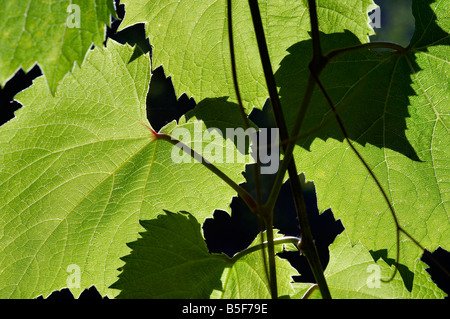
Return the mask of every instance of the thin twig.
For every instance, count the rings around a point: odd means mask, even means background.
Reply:
[[[310,76],[302,101],[295,123],[295,125],[290,136],[294,136],[281,141],[280,140],[280,144],[284,150],[284,157],[282,161],[274,181],[271,191],[267,200],[265,204],[267,207],[267,209],[273,210],[275,204],[282,186],[285,174],[288,169],[289,164],[293,156],[293,152],[297,138],[303,122],[306,115],[306,111],[311,100],[312,94],[314,89],[315,83],[312,77]]]
[[[332,59],[343,54],[364,49],[370,49],[381,48],[394,50],[398,52],[398,53],[402,53],[408,50],[408,48],[405,48],[395,43],[389,42],[369,42],[371,43],[367,43],[348,47],[334,50],[331,51],[325,56],[327,63]]]
[[[396,265],[394,273],[389,281],[393,279],[397,271],[399,262],[399,254],[400,238],[399,229],[401,228],[393,207],[388,197],[381,184],[365,160],[359,152],[354,146],[350,139],[346,129],[340,116],[337,111],[335,106],[320,80],[318,75],[313,71],[311,71],[313,75],[315,80],[322,92],[334,114],[337,122],[344,137],[344,138],[354,153],[358,158],[374,181],[377,187],[381,193],[390,211],[394,221],[396,228],[396,246],[397,248]]]
[[[239,88],[235,55],[233,28],[232,2],[231,0],[227,0],[227,18],[228,34],[230,53],[232,75],[235,92],[239,107],[241,117],[247,130],[250,126],[250,123],[244,108]],[[253,166],[254,178],[256,193],[256,199],[258,206],[256,214],[259,221],[259,226],[261,234],[267,229],[267,224],[261,210],[262,202],[262,187],[260,179],[260,169],[261,165],[259,155],[258,143],[257,145],[253,145],[255,152],[255,163]],[[270,277],[267,262],[266,253],[265,249],[262,249],[262,255],[265,272],[268,281],[270,284]],[[261,242],[264,241],[262,234],[261,236]]]
[[[318,285],[317,284],[313,284],[305,293],[302,297],[302,299],[308,299],[309,297],[312,293],[312,292],[318,288]]]
[[[244,256],[254,252],[265,248],[269,245],[269,241],[263,241],[263,242],[257,245],[249,247],[235,254],[232,258],[233,262],[243,257]],[[275,245],[288,244],[292,244],[296,247],[301,240],[299,237],[291,236],[285,236],[283,237],[273,239],[274,246]]]
[[[316,247],[313,238],[306,210],[306,206],[304,201],[302,188],[297,171],[295,161],[291,160],[287,162],[292,192],[294,199],[297,214],[302,234],[302,243],[301,248],[312,268],[315,277],[321,289],[324,298],[331,298],[323,273]],[[249,0],[249,3],[259,51],[270,99],[276,123],[280,133],[280,140],[287,140],[289,137],[285,121],[282,110],[277,88],[270,60],[259,8],[257,0]],[[275,269],[271,269],[271,273],[275,273]],[[267,211],[273,215],[273,211]]]

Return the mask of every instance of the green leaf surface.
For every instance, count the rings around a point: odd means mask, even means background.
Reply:
[[[0,84],[4,84],[20,66],[28,71],[37,61],[45,74],[15,98],[24,106],[16,112],[16,117],[0,128],[0,298],[34,298],[68,286],[77,298],[83,289],[96,285],[101,295],[140,298],[270,298],[270,291],[260,250],[251,250],[261,243],[259,236],[249,247],[251,252],[232,257],[209,254],[201,232],[201,225],[217,208],[229,212],[234,190],[217,176],[154,132],[146,116],[146,102],[152,64],[148,55],[136,56],[134,48],[111,41],[103,48],[104,24],[109,23],[112,1],[72,1],[80,7],[81,27],[70,28],[67,24],[69,1],[0,1],[2,37],[0,41]],[[450,175],[449,60],[450,0],[412,1],[417,28],[407,51],[398,53],[363,50],[334,58],[320,76],[346,127],[351,140],[380,181],[392,203],[401,226],[431,252],[439,246],[450,250],[449,195]],[[443,298],[443,293],[432,283],[419,258],[422,251],[405,236],[400,237],[400,269],[393,281],[375,288],[371,271],[378,269],[383,277],[391,275],[397,247],[393,217],[371,177],[347,144],[321,92],[316,89],[301,132],[308,135],[298,140],[294,155],[299,171],[316,184],[320,212],[331,208],[347,229],[330,248],[330,262],[325,273],[334,298]],[[160,133],[173,136],[204,156],[237,184],[244,182],[245,165],[252,162],[249,149],[223,133],[244,127],[234,96],[229,59],[225,1],[176,1],[125,0],[126,13],[121,29],[143,21],[154,48],[153,65],[162,65],[173,80],[177,96],[185,92],[199,102],[193,110],[162,128]],[[288,126],[292,128],[305,88],[311,54],[307,1],[281,1],[260,1],[263,22]],[[372,0],[319,1],[318,12],[324,51],[367,42],[371,30],[366,12],[374,8]],[[233,7],[239,80],[247,111],[263,106],[267,95],[247,2],[239,1]],[[291,283],[297,272],[287,261],[276,257],[279,295],[283,297],[302,297],[312,285]],[[317,289],[309,297],[321,297]],[[93,42],[99,48],[87,50]],[[186,162],[176,162],[182,155]]]
[[[91,44],[101,46],[106,32],[106,25],[110,25],[110,16],[114,11],[113,0],[82,0],[46,1],[42,0],[18,1],[0,0],[0,28],[2,32],[0,39],[0,85],[4,85],[20,67],[26,72],[37,63],[46,76],[46,80],[49,88],[53,94],[59,83],[66,73],[72,70],[75,62],[80,66]]]
[[[201,164],[193,161],[189,163],[175,163],[170,156],[174,146],[167,141],[155,139],[146,117],[146,97],[151,75],[149,55],[142,55],[135,60],[132,48],[110,41],[107,48],[91,50],[83,65],[65,78],[53,97],[47,89],[44,77],[37,78],[31,87],[16,97],[24,106],[15,113],[17,117],[0,127],[0,297],[5,298],[33,298],[67,286],[69,264],[80,268],[80,287],[70,287],[76,298],[83,289],[95,285],[102,295],[114,296],[114,291],[108,288],[116,279],[121,262],[118,258],[129,253],[126,243],[137,239],[140,219],[153,219],[165,209],[175,211],[182,210],[193,211],[199,222],[212,215],[215,209],[230,211],[229,203],[236,192]],[[242,124],[238,121],[229,124],[223,116],[225,107],[229,118],[239,118],[237,106],[223,100],[209,100],[199,104],[188,119],[182,118],[178,127],[184,127],[192,136],[192,143],[200,143],[200,148],[208,144],[208,140],[199,140],[206,129],[205,123],[219,123],[227,127]],[[238,184],[244,181],[242,173],[245,163],[217,163],[217,166]],[[217,136],[214,141],[232,152],[237,152],[235,145]],[[171,131],[177,127],[177,123],[170,123]],[[210,107],[203,106],[215,105],[213,113]]]
[[[119,298],[225,298],[229,299],[246,298],[256,299],[265,298],[270,298],[270,289],[266,278],[260,249],[239,258],[230,258],[223,254],[210,254],[201,233],[201,225],[190,213],[175,213],[167,212],[155,219],[142,221],[142,225],[146,230],[137,241],[130,243],[131,254],[124,257],[125,264],[118,280],[112,287],[120,290]],[[279,294],[286,296],[295,293],[291,284],[293,274],[297,274],[296,270],[285,260],[276,257]],[[260,243],[261,238],[257,237],[249,248]],[[277,233],[276,237],[283,236]]]
[[[377,177],[394,207],[400,225],[427,249],[433,251],[439,246],[445,249],[450,249],[449,197],[450,165],[449,77],[450,69],[448,58],[450,39],[448,35],[448,0],[435,1],[413,1],[416,20],[416,31],[411,48],[404,53],[380,52],[364,50],[343,55],[333,59],[323,72],[320,78],[339,112],[350,139]],[[303,133],[311,133],[306,137],[298,141],[295,156],[299,171],[305,172],[306,179],[314,181],[317,191],[319,210],[324,211],[330,207],[337,218],[341,219],[353,244],[359,241],[370,250],[377,251],[387,249],[389,259],[396,259],[396,230],[393,218],[381,193],[363,165],[346,142],[322,93],[316,90],[306,118]],[[300,43],[291,48],[291,55],[284,60],[278,74],[281,96],[288,119],[295,118],[296,108],[293,100],[304,92],[305,80],[296,82],[292,81],[302,69],[298,58],[308,51],[308,44]],[[400,262],[412,272],[422,251],[403,234],[400,239]],[[327,50],[351,44],[356,45],[358,41],[351,33],[326,35],[322,38],[331,46]],[[401,272],[407,282],[408,272]],[[300,65],[300,71],[292,71]],[[431,40],[427,35],[433,33]]]
[[[345,231],[339,235],[330,247],[330,260],[324,273],[333,299],[364,299],[368,298],[373,299],[432,299],[436,298],[440,299],[446,296],[431,280],[428,273],[425,270],[425,265],[420,261],[415,262],[414,275],[414,282],[410,290],[406,288],[398,271],[392,281],[384,282],[394,273],[394,267],[388,265],[382,258],[375,262],[368,250],[361,244],[352,245]],[[294,285],[297,290],[297,294],[292,297],[299,298],[304,297],[306,292],[314,285],[303,283],[295,283]],[[320,290],[314,287],[308,294],[308,299],[312,299],[321,298]]]
[[[185,92],[198,101],[205,98],[229,96],[234,101],[235,94],[232,81],[226,15],[226,2],[215,0],[186,0],[178,1],[124,0],[126,15],[119,29],[123,29],[137,23],[145,23],[147,33],[154,48],[153,59],[155,67],[162,64],[167,75],[171,75],[177,96]],[[233,1],[232,7],[238,79],[244,104],[248,111],[254,108],[261,108],[268,96],[252,22],[249,6],[246,0]],[[285,0],[286,1],[259,1],[269,51],[274,71],[278,68],[279,63],[287,54],[286,49],[296,42],[309,39],[310,22],[308,9],[306,1]],[[367,13],[375,7],[372,0],[358,0],[336,1],[319,1],[318,12],[321,30],[326,33],[341,32],[346,29],[352,31],[363,42],[368,42],[368,35],[373,33]]]

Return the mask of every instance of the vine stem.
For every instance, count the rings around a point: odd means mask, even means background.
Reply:
[[[236,96],[238,103],[240,114],[243,121],[246,129],[250,128],[250,123],[244,108],[239,88],[238,80],[237,75],[237,71],[234,44],[233,30],[232,5],[232,0],[227,0],[227,16],[228,36],[230,52],[230,58],[232,75],[234,88]],[[262,200],[260,178],[260,162],[257,150],[256,153],[256,159],[254,167],[254,174],[256,189],[257,201],[261,206]]]
[[[312,235],[306,210],[306,206],[304,201],[302,188],[296,168],[295,161],[290,160],[286,163],[293,195],[302,236],[301,245],[298,247],[305,255],[310,265],[323,297],[329,299],[331,296],[323,272],[317,250]],[[287,140],[289,137],[283,114],[276,84],[270,60],[259,8],[257,0],[249,0],[249,4],[254,28],[265,78],[274,115],[280,134],[280,140]],[[273,211],[268,210],[268,213],[273,215]],[[286,147],[282,150],[286,151]]]
[[[235,53],[233,29],[232,0],[227,0],[227,17],[228,35],[230,54],[230,58],[232,75],[234,88],[239,107],[241,117],[245,125],[245,130],[251,126],[243,105],[238,83],[236,62]],[[255,188],[256,190],[256,199],[258,207],[256,214],[258,218],[261,235],[261,245],[264,241],[263,234],[264,230],[269,228],[262,213],[261,207],[262,205],[262,190],[260,176],[261,163],[260,162],[258,145],[252,145],[255,149],[255,163],[253,166]],[[271,279],[267,264],[266,251],[262,248],[262,255],[265,273],[268,282],[271,287],[276,287],[276,278],[274,278],[275,283],[270,285]],[[275,267],[275,258],[269,258],[269,263],[273,263],[273,266],[268,267]],[[274,297],[278,292],[272,288],[271,292]]]
[[[273,210],[280,191],[282,186],[285,174],[288,168],[289,163],[293,156],[293,152],[297,138],[296,138],[299,134],[303,121],[305,117],[307,108],[311,99],[315,84],[315,82],[311,75],[310,75],[303,99],[296,119],[294,128],[292,130],[291,135],[295,138],[288,138],[279,142],[284,149],[284,157],[274,181],[271,191],[267,200],[265,204],[267,209]]]
[[[305,293],[302,297],[302,299],[308,299],[310,295],[311,295],[313,291],[317,289],[318,285],[317,284],[313,284]]]
[[[258,250],[266,248],[269,244],[269,242],[268,241],[264,241],[258,245],[252,246],[237,253],[231,258],[234,261],[238,260],[244,256],[254,252]],[[292,244],[296,246],[297,247],[299,242],[302,240],[298,237],[292,236],[286,236],[282,237],[273,239],[274,246],[275,245],[288,244]]]
[[[373,42],[362,44],[334,50],[330,51],[325,57],[327,61],[327,62],[332,59],[340,55],[354,51],[355,51],[363,49],[373,49],[378,48],[389,49],[397,51],[398,53],[402,53],[408,50],[408,48],[405,48],[398,44],[390,42],[385,42],[379,41],[381,42]]]

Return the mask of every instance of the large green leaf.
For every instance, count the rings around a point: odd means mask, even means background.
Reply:
[[[235,96],[231,72],[226,14],[226,2],[221,0],[184,0],[180,1],[124,0],[126,15],[120,27],[122,29],[137,23],[145,23],[148,36],[154,48],[153,54],[154,66],[163,65],[167,74],[172,76],[176,93],[180,95],[185,92],[197,100],[201,100],[207,97]],[[249,6],[246,0],[233,1],[233,20],[239,83],[245,106],[249,111],[254,107],[261,108],[268,96],[252,22]],[[273,68],[277,69],[279,63],[287,53],[286,49],[296,42],[310,38],[309,34],[310,26],[309,13],[306,1],[281,0],[277,1],[259,1],[260,7]],[[372,0],[358,0],[336,1],[319,1],[318,12],[321,30],[326,33],[339,32],[347,29],[353,32],[363,42],[368,42],[368,35],[374,33],[368,24],[369,20],[367,13],[375,7]]]
[[[435,1],[414,1],[413,9],[416,19],[416,31],[410,48],[403,53],[364,51],[348,53],[333,60],[322,73],[321,79],[339,111],[350,138],[377,177],[391,201],[401,226],[431,252],[439,246],[450,249],[449,197],[450,163],[449,80],[450,68],[448,58],[450,40],[448,20],[449,0]],[[322,93],[317,89],[306,118],[303,132],[312,132],[309,136],[299,141],[295,156],[299,170],[305,172],[307,180],[313,180],[317,190],[319,210],[323,211],[331,207],[336,217],[341,219],[351,240],[355,243],[359,240],[369,249],[375,251],[388,249],[388,258],[396,259],[396,231],[393,218],[380,192],[365,168],[346,142]],[[308,44],[300,43],[290,48],[291,54],[282,63],[278,76],[283,105],[286,109],[287,119],[295,117],[296,107],[293,101],[304,93],[305,80],[292,84],[292,79],[304,68],[298,58],[310,50]],[[418,258],[423,252],[403,234],[400,245],[400,262],[413,272]],[[329,49],[358,43],[354,36],[347,34],[330,34],[324,37]],[[409,275],[407,271],[402,273],[406,280]],[[291,71],[300,66],[299,71]]]
[[[106,25],[110,25],[110,15],[114,12],[113,0],[80,0],[48,1],[40,0],[18,1],[0,0],[0,28],[2,32],[0,39],[0,84],[4,85],[21,66],[26,72],[38,63],[46,77],[47,84],[53,93],[56,89],[58,84],[65,74],[73,69],[74,61],[80,66],[87,51],[93,43],[101,47],[106,31]]]
[[[68,266],[73,264],[79,267],[81,275],[79,288],[71,288],[76,297],[85,288],[95,285],[101,294],[114,295],[108,288],[115,280],[122,262],[118,259],[129,251],[125,244],[136,239],[139,228],[139,218],[152,219],[165,210],[185,210],[194,212],[199,222],[210,216],[216,208],[230,212],[229,204],[235,192],[219,178],[199,163],[175,163],[170,156],[174,145],[166,141],[155,139],[146,117],[146,96],[151,75],[149,55],[142,55],[136,59],[131,48],[111,41],[107,47],[90,51],[83,65],[65,78],[53,97],[46,87],[44,76],[36,79],[31,87],[16,97],[23,105],[14,118],[0,128],[0,296],[10,298],[32,298],[67,286]],[[240,125],[237,105],[217,99],[199,103],[188,119],[182,118],[179,125],[172,123],[164,129],[169,133],[179,126],[187,129],[193,138],[189,145],[200,142],[200,147],[209,143],[207,139],[202,141],[202,132],[206,130],[205,122],[230,127]],[[245,163],[216,163],[236,184],[244,181],[242,173]],[[214,142],[236,152],[236,146],[217,136]],[[224,109],[233,123],[227,122]],[[215,111],[208,111],[212,103]]]
[[[265,273],[261,250],[254,251],[239,258],[235,257],[231,258],[223,254],[210,254],[201,233],[201,226],[195,218],[189,213],[173,213],[167,212],[156,219],[142,221],[145,231],[138,240],[129,244],[132,249],[131,254],[122,258],[126,263],[118,280],[112,287],[120,290],[119,298],[225,298],[229,299],[244,298],[270,298],[270,289]],[[291,283],[293,275],[297,274],[296,270],[285,260],[276,257],[278,286],[279,294],[283,296],[293,295],[294,291]],[[260,237],[257,237],[249,248],[260,244]],[[277,245],[278,252],[283,246]],[[279,233],[275,237],[282,237]]]
[[[414,283],[409,291],[405,286],[398,272],[392,281],[386,282],[394,272],[394,266],[389,267],[382,259],[375,262],[367,249],[361,244],[352,245],[345,231],[338,236],[330,247],[330,260],[324,273],[331,293],[332,297],[336,299],[363,299],[367,298],[374,299],[380,298],[385,299],[427,299],[442,298],[446,296],[431,280],[425,270],[424,264],[420,261],[415,262],[415,274]],[[311,284],[301,283],[296,283],[297,294],[293,298],[302,298],[311,287],[313,290],[307,294],[309,299],[321,298],[320,291]]]

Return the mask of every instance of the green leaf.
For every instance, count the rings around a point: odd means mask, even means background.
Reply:
[[[72,70],[75,62],[80,66],[86,53],[93,43],[100,47],[104,39],[106,29],[105,25],[110,25],[110,16],[114,11],[113,0],[82,0],[46,1],[42,0],[24,1],[16,1],[0,0],[0,28],[2,32],[0,39],[0,84],[4,85],[21,66],[26,72],[37,63],[46,76],[46,80],[49,88],[53,94],[59,83],[66,73]]]
[[[386,282],[384,281],[390,278],[394,271],[394,267],[387,264],[380,258],[376,263],[367,249],[361,244],[352,245],[345,231],[339,235],[330,247],[330,260],[324,273],[331,293],[332,297],[336,299],[363,299],[368,298],[375,299],[379,298],[386,299],[425,299],[444,298],[445,294],[432,282],[421,261],[416,261],[414,271],[414,282],[410,291],[406,288],[398,272],[392,281]],[[293,297],[302,298],[305,294],[314,285],[303,283],[296,283],[297,294]],[[321,298],[320,290],[314,287],[310,292],[309,299]]]
[[[431,43],[423,47],[413,46],[404,53],[361,51],[345,54],[333,60],[321,74],[321,80],[337,108],[353,144],[375,174],[393,205],[400,225],[426,248],[432,252],[439,246],[450,249],[449,199],[450,161],[450,123],[448,115],[450,95],[448,87],[450,70],[448,59],[449,45],[448,28],[442,31],[441,26],[447,26],[449,1],[434,2],[430,8],[429,1],[414,1],[414,10],[419,26],[414,37],[415,42],[425,44],[425,36],[432,31],[433,35]],[[381,193],[365,168],[346,142],[322,93],[317,90],[307,114],[303,131],[312,133],[299,141],[294,155],[300,172],[305,172],[306,180],[313,180],[316,186],[320,212],[331,208],[335,216],[341,219],[353,244],[359,241],[369,249],[375,251],[388,249],[388,258],[396,259],[396,230],[393,218]],[[293,84],[288,84],[295,76],[296,59],[308,50],[308,44],[301,43],[291,49],[292,55],[284,60],[278,74],[282,99],[285,103],[287,118],[295,117],[294,97],[304,92],[305,81],[297,83],[295,94]],[[400,239],[400,262],[412,272],[422,251],[403,234]],[[351,43],[357,44],[355,37],[348,34],[334,34],[323,37],[334,48]],[[408,272],[402,272],[404,279],[408,280]]]
[[[167,212],[155,219],[140,222],[146,231],[141,233],[141,238],[129,244],[132,249],[131,254],[122,258],[126,262],[123,268],[118,280],[112,287],[120,290],[119,298],[225,298],[229,299],[244,298],[270,298],[270,289],[266,278],[260,249],[238,258],[230,258],[223,254],[210,254],[201,233],[201,226],[195,218],[189,213],[175,213]],[[297,273],[295,269],[291,267],[287,261],[276,257],[279,294],[287,296],[294,293],[291,283],[291,276]],[[248,248],[257,245],[261,242],[259,236]],[[282,237],[278,233],[276,237]]]
[[[122,262],[118,259],[129,252],[126,243],[136,239],[140,228],[138,219],[152,219],[165,209],[174,211],[183,210],[193,211],[200,222],[211,215],[216,208],[230,212],[229,204],[236,192],[200,163],[175,163],[170,156],[174,146],[167,141],[155,139],[146,117],[146,97],[150,79],[150,60],[147,54],[134,59],[133,48],[110,41],[107,48],[100,48],[90,51],[82,67],[65,77],[53,97],[47,89],[44,77],[37,78],[31,87],[16,97],[24,106],[15,113],[17,117],[0,127],[0,297],[5,298],[32,298],[41,294],[45,296],[68,285],[68,266],[77,265],[80,270],[80,287],[70,287],[76,298],[84,288],[94,285],[102,295],[114,296],[115,291],[108,288],[116,279]],[[229,127],[241,125],[240,121],[229,123],[222,115],[227,111],[229,119],[239,118],[237,106],[224,100],[209,100],[199,104],[188,120],[182,118],[179,126],[173,122],[164,129],[186,128],[193,138],[191,143],[197,143],[206,129],[205,123],[217,123]],[[246,163],[216,163],[236,183],[245,182],[242,173]],[[235,145],[218,136],[214,141],[233,154],[237,152]],[[205,138],[199,147],[210,143]],[[214,112],[206,106],[214,104]]]
[[[178,214],[167,212],[165,215],[159,215],[157,219],[140,221],[146,231],[140,233],[141,238],[127,245],[132,249],[131,254],[122,258],[125,262],[123,272],[119,275],[119,279],[112,287],[120,290],[119,298],[208,298],[214,289],[221,289],[220,279],[224,269],[229,262],[223,255],[210,255],[201,234],[201,226],[191,214]]]
[[[226,269],[222,277],[223,287],[223,291],[216,291],[212,298],[233,299],[237,298],[264,299],[271,298],[269,284],[266,279],[264,265],[261,250],[255,250],[257,251],[241,256],[246,251],[244,250],[234,256],[232,260],[235,263],[228,269]],[[293,281],[292,277],[299,274],[290,264],[287,260],[275,256],[278,290],[278,298],[288,298],[295,293],[292,285]],[[284,245],[274,245],[275,254],[282,252],[287,248],[292,251],[292,244]],[[249,245],[248,249],[261,244],[261,234]],[[278,233],[277,230],[273,230],[274,235],[274,239],[282,238],[283,234]],[[269,260],[265,261],[269,266]]]
[[[215,0],[186,0],[178,1],[124,0],[126,15],[119,29],[123,29],[137,23],[145,23],[147,33],[153,46],[153,60],[155,66],[163,65],[167,75],[171,75],[177,96],[185,92],[198,101],[208,97],[217,97],[230,96],[234,102],[235,94],[232,81],[226,15],[226,2]],[[268,96],[249,8],[246,0],[233,1],[233,18],[238,79],[244,104],[248,111],[254,108],[261,108]],[[286,1],[259,1],[269,51],[274,71],[278,68],[279,63],[287,54],[286,49],[298,41],[309,39],[310,21],[306,1],[284,0]],[[371,0],[348,0],[346,1],[319,1],[318,12],[321,30],[326,33],[339,32],[347,29],[353,32],[363,42],[368,42],[368,35],[373,33],[367,13],[376,7]]]

